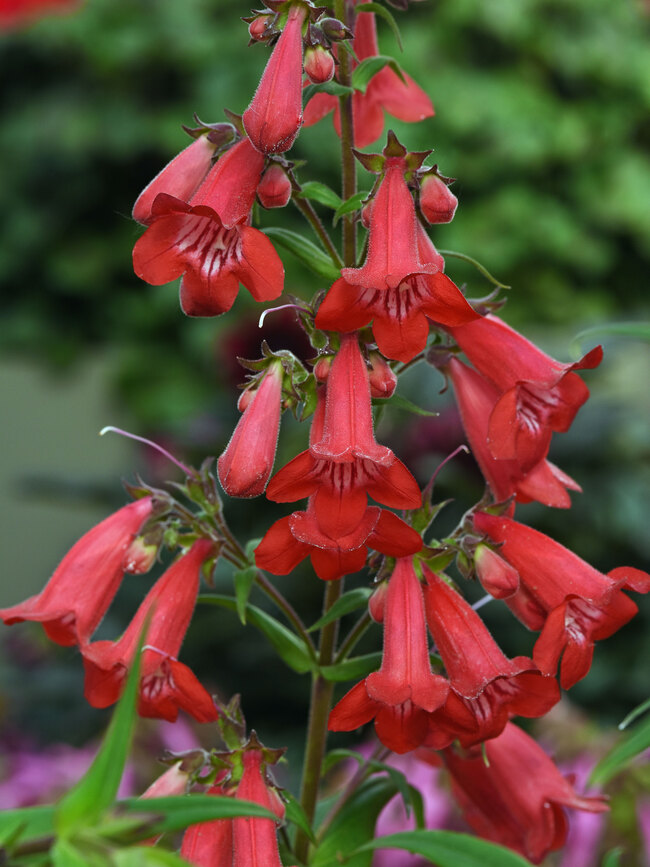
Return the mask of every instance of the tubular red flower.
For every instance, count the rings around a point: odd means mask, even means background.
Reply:
[[[189,668],[178,661],[177,657],[192,616],[199,587],[199,572],[204,561],[214,554],[214,544],[209,540],[199,539],[188,552],[175,562],[153,586],[120,639],[116,641],[98,641],[81,647],[86,676],[84,694],[89,703],[94,707],[108,707],[119,698],[128,670],[132,663],[144,622],[151,612],[152,618],[142,656],[141,675],[138,712],[143,716],[175,721],[180,707],[200,722],[216,721],[218,714],[212,699]]]
[[[589,390],[575,370],[598,367],[602,359],[602,347],[596,347],[576,363],[563,364],[554,360],[496,316],[488,315],[475,321],[448,329],[463,351],[482,376],[489,380],[500,394],[491,412],[488,425],[488,441],[492,457],[504,460],[517,460],[522,469],[529,470],[547,456],[552,432],[566,432],[579,409],[589,397]]]
[[[434,115],[434,110],[430,97],[404,72],[404,81],[389,67],[384,67],[370,80],[365,93],[355,92],[353,96],[354,142],[356,147],[363,148],[375,141],[382,133],[384,125],[384,111],[406,122],[416,122]],[[354,30],[353,48],[359,61],[378,55],[375,13],[358,13]],[[334,110],[334,126],[339,137],[341,133],[339,102],[335,96],[320,93],[313,96],[306,105],[304,119],[305,126],[312,125]]]
[[[326,535],[320,528],[316,519],[313,498],[310,498],[307,511],[300,511],[278,521],[269,529],[254,553],[257,566],[274,574],[288,574],[308,555],[317,576],[323,580],[334,580],[358,571],[365,566],[369,547],[388,556],[400,557],[415,553],[422,548],[422,539],[416,531],[391,512],[372,506],[367,508],[361,521],[354,529],[334,538]]]
[[[191,316],[214,316],[228,311],[234,302],[241,281],[257,301],[272,300],[282,293],[284,278],[284,268],[269,239],[262,233],[246,224],[265,160],[245,138],[221,157],[188,203],[165,193],[159,193],[153,201],[149,228],[136,243],[133,252],[134,270],[140,278],[154,285],[161,285],[184,275],[180,289],[181,305],[184,312]]]
[[[504,602],[529,629],[542,630],[533,652],[533,660],[543,673],[555,674],[561,656],[560,681],[563,688],[568,689],[589,672],[595,641],[609,637],[632,618],[638,610],[636,604],[622,592],[621,587],[648,593],[650,577],[641,572],[645,580],[631,574],[628,582],[627,571],[623,568],[614,570],[609,577],[595,569],[568,549],[542,533],[506,517],[477,512],[474,517],[474,526],[478,532],[487,534],[491,540],[501,544],[499,552],[520,574],[520,589]]]
[[[243,115],[243,125],[254,147],[263,154],[286,152],[293,144],[302,123],[302,73],[303,55],[302,28],[306,13],[305,7],[291,5],[286,23],[269,59],[253,99]]]
[[[510,722],[501,735],[485,743],[486,761],[479,751],[463,758],[451,748],[444,751],[444,759],[452,780],[452,790],[470,826],[481,836],[519,852],[538,865],[549,852],[560,849],[565,843],[569,827],[564,807],[592,812],[602,812],[608,809],[604,796],[579,796],[570,783],[536,742]]]
[[[381,352],[389,358],[407,362],[425,348],[429,331],[427,317],[443,324],[462,324],[478,317],[453,282],[440,271],[440,256],[433,248],[434,261],[420,261],[420,252],[427,252],[427,245],[419,232],[414,203],[404,178],[406,163],[403,157],[391,157],[386,159],[386,171],[371,209],[368,256],[362,268],[344,268],[340,279],[335,282],[320,307],[315,320],[317,328],[347,332],[363,327],[373,320],[373,334]]]
[[[376,733],[383,744],[395,752],[404,753],[421,745],[426,737],[429,714],[443,704],[449,692],[449,682],[432,672],[429,656],[422,589],[410,558],[400,558],[397,562],[387,588],[384,606],[384,649],[381,670],[370,675],[344,696],[331,712],[328,724],[329,729],[335,731],[348,731],[374,718]]]
[[[139,195],[134,205],[132,213],[133,219],[142,224],[148,224],[151,218],[151,209],[157,194],[164,193],[187,202],[200,186],[211,167],[215,147],[206,136],[202,135],[185,148],[167,164]]]
[[[219,819],[190,826],[184,833],[180,853],[181,857],[196,867],[233,867],[233,820],[227,819]],[[208,788],[207,795],[227,795],[232,793],[226,790],[219,783]]]
[[[13,607],[0,610],[0,618],[8,625],[26,620],[40,622],[49,638],[60,645],[69,646],[88,642],[115,596],[125,571],[136,573],[144,570],[140,567],[150,564],[128,556],[132,542],[152,511],[152,497],[145,497],[122,508],[93,528],[80,539],[65,556],[42,592]]]
[[[423,572],[427,582],[424,593],[427,623],[447,671],[454,698],[430,718],[431,746],[437,747],[441,737],[449,743],[457,737],[464,748],[500,735],[511,716],[519,715],[531,718],[543,716],[559,701],[560,691],[556,679],[543,675],[529,658],[520,656],[510,660],[500,650],[479,616],[461,596],[423,563]]]
[[[395,508],[417,508],[421,502],[421,495],[416,481],[391,450],[375,441],[373,432],[368,372],[355,335],[345,335],[328,377],[322,435],[320,439],[311,438],[310,448],[292,460],[271,479],[266,494],[269,499],[279,502],[291,502],[314,494],[314,512],[320,530],[332,539],[344,536],[359,525],[366,511],[368,494],[384,505]]]
[[[278,362],[270,366],[254,393],[253,398],[246,408],[226,448],[217,463],[219,480],[225,491],[232,497],[253,497],[261,495],[265,489],[273,467],[279,431],[283,372],[282,365]]]
[[[282,867],[279,855],[275,823],[272,819],[238,817],[233,820],[233,867]],[[277,797],[272,797],[264,778],[263,767],[263,754],[260,750],[248,749],[242,753],[243,765],[243,774],[236,793],[236,798],[255,802],[277,814],[279,803]]]
[[[545,505],[560,508],[569,508],[571,504],[567,489],[581,491],[578,484],[549,461],[543,459],[529,471],[524,470],[516,460],[498,460],[493,456],[488,443],[488,424],[493,409],[499,398],[499,392],[478,373],[453,357],[445,368],[451,378],[463,425],[474,456],[489,486],[496,501],[503,501],[514,495],[519,503],[538,501]]]

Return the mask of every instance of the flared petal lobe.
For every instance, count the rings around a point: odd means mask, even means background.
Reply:
[[[125,571],[139,571],[139,559],[130,563],[128,555],[132,541],[152,512],[152,498],[145,497],[122,508],[93,528],[80,539],[65,556],[42,592],[15,606],[0,610],[0,617],[7,625],[27,620],[40,622],[51,640],[64,646],[82,644],[90,640],[116,593]]]

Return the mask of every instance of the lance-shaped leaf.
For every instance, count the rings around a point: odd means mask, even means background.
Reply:
[[[361,679],[374,671],[377,671],[381,664],[382,656],[381,652],[376,652],[365,655],[349,658],[335,665],[323,666],[320,670],[322,675],[329,681],[338,682]]]
[[[341,198],[329,187],[317,181],[311,181],[304,184],[301,189],[300,196],[302,198],[313,200],[325,205],[335,210],[341,206],[342,202]]]
[[[359,847],[358,853],[372,852],[377,849],[400,849],[425,857],[438,867],[530,867],[530,862],[511,850],[469,835],[447,831],[410,831],[390,835],[372,840]],[[354,858],[347,863],[356,863]]]
[[[368,85],[373,77],[385,67],[388,66],[396,73],[403,82],[405,81],[401,68],[394,58],[382,55],[377,55],[365,59],[353,70],[351,82],[355,90],[365,93]]]
[[[332,606],[327,613],[314,623],[307,631],[310,632],[320,629],[327,624],[345,615],[361,608],[365,608],[372,593],[369,588],[356,588],[343,594]]]
[[[597,785],[602,785],[608,782],[629,764],[639,754],[650,748],[650,715],[639,724],[623,736],[619,742],[597,763],[590,776],[590,784]]]
[[[277,244],[283,247],[293,254],[300,262],[320,277],[329,280],[335,280],[340,276],[340,272],[336,267],[329,256],[322,248],[295,232],[279,227],[264,228],[264,233],[274,240]]]

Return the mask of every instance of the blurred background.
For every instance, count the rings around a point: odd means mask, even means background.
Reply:
[[[7,21],[0,37],[0,198],[3,216],[0,255],[3,313],[0,323],[0,400],[4,409],[0,474],[2,565],[0,604],[6,607],[40,590],[58,561],[80,535],[125,501],[119,478],[178,479],[173,466],[113,435],[98,439],[99,428],[111,423],[160,441],[187,462],[222,452],[236,421],[236,385],[245,379],[233,356],[257,357],[262,336],[276,349],[291,348],[305,360],[313,354],[290,318],[275,314],[258,330],[259,309],[243,291],[230,315],[216,320],[188,320],[179,312],[177,287],[144,285],[131,271],[131,249],[141,230],[129,217],[135,196],[188,140],[180,124],[221,121],[223,107],[239,113],[247,107],[268,55],[260,45],[247,49],[246,5],[217,0],[94,0],[31,19]],[[640,338],[650,313],[646,285],[650,256],[650,9],[638,0],[430,0],[396,14],[405,40],[401,64],[433,98],[437,116],[416,126],[389,121],[409,150],[435,149],[434,156],[461,201],[454,222],[431,232],[437,247],[472,255],[511,288],[505,318],[557,359],[569,360],[602,341],[606,357],[600,369],[584,374],[594,396],[567,435],[556,437],[550,457],[584,486],[569,513],[529,506],[521,514],[603,571],[626,564],[649,568],[648,501],[650,479],[648,343]],[[11,775],[10,753],[48,750],[59,740],[80,748],[105,725],[108,713],[90,710],[82,700],[81,662],[75,652],[47,644],[38,625],[22,625],[0,633],[0,736]],[[291,744],[290,757],[299,758],[307,686],[272,660],[265,641],[225,611],[216,627],[214,609],[198,611],[182,655],[223,698],[241,690],[248,720],[271,745]],[[599,647],[590,676],[571,691],[569,713],[576,743],[593,741],[649,695],[650,605],[637,597],[642,613],[631,625]],[[441,416],[429,419],[392,411],[383,413],[377,435],[406,461],[422,482],[464,438],[455,411],[436,373],[419,365],[400,384],[402,394]],[[338,141],[329,120],[302,132],[290,156],[306,161],[299,178],[337,185]],[[481,478],[469,459],[453,461],[440,476],[440,495],[456,501],[439,519],[442,535],[482,493]],[[241,539],[258,537],[287,509],[242,500],[226,506]],[[483,610],[507,653],[530,653],[532,637],[499,605]],[[129,578],[102,628],[102,637],[116,637],[152,579]],[[278,583],[309,620],[318,617],[321,590],[307,569]],[[469,265],[448,256],[446,272],[476,298],[492,287]],[[284,252],[288,292],[307,298],[322,284]],[[307,432],[285,415],[277,467],[303,447]],[[261,212],[261,224],[301,229],[297,212]],[[399,53],[389,29],[378,25],[384,53]],[[226,567],[219,573],[220,589],[227,593],[231,578]],[[631,323],[631,329],[603,330],[610,323]],[[640,833],[627,815],[627,833]]]

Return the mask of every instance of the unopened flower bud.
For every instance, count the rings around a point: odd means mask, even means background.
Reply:
[[[452,193],[447,184],[434,174],[426,174],[421,182],[420,195],[420,205],[423,215],[430,224],[447,223],[453,219],[458,203],[457,197]]]
[[[371,352],[370,355],[371,368],[369,373],[369,377],[371,396],[375,398],[388,398],[392,396],[395,391],[397,384],[397,377],[383,356],[378,352]]]
[[[318,26],[330,41],[339,41],[352,38],[353,34],[343,23],[343,22],[335,18],[324,18],[318,21]]]
[[[501,557],[496,551],[484,544],[479,544],[475,552],[474,563],[479,581],[485,590],[495,598],[500,599],[512,596],[519,589],[519,575],[516,569]]]
[[[368,602],[368,611],[374,622],[383,623],[386,594],[388,587],[388,581],[382,581],[377,587],[371,596]]]
[[[315,377],[317,381],[322,383],[326,382],[332,363],[334,356],[324,355],[319,358],[314,366],[313,371]]]
[[[190,774],[185,771],[181,770],[183,762],[179,761],[169,768],[148,787],[141,797],[146,799],[174,795],[181,795],[186,793]]]
[[[122,567],[126,573],[137,575],[144,574],[149,571],[155,561],[158,551],[159,545],[152,542],[146,542],[143,537],[137,537],[130,545],[124,556]]]
[[[257,195],[259,200],[263,207],[268,209],[285,207],[290,200],[292,191],[291,183],[286,173],[280,165],[276,164],[272,164],[265,172],[257,188]]]
[[[250,22],[248,30],[251,38],[256,41],[260,41],[264,40],[269,20],[269,15],[261,15]]]
[[[330,81],[333,77],[335,69],[335,63],[332,54],[321,46],[317,46],[306,49],[304,57],[304,71],[312,83],[317,84],[321,84]]]
[[[247,406],[225,450],[218,460],[217,466],[219,480],[223,488],[231,497],[257,497],[264,492],[273,467],[279,430],[283,373],[282,367],[279,362],[270,366]]]

